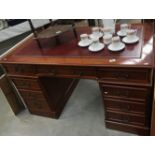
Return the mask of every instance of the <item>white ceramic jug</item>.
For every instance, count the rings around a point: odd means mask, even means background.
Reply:
[[[112,29],[113,33],[115,33],[115,31],[116,19],[101,19],[102,24],[106,29],[107,27]]]

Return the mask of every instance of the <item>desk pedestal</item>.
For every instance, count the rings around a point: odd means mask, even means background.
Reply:
[[[5,64],[4,66],[7,72],[9,77],[17,88],[23,98],[28,109],[32,114],[51,117],[52,118],[58,118],[60,115],[68,99],[72,93],[77,84],[80,79],[91,79],[96,80],[99,84],[101,92],[103,97],[103,101],[105,112],[105,123],[107,127],[124,131],[135,133],[141,135],[148,135],[150,130],[150,117],[152,105],[152,68],[117,68],[95,67],[73,67],[61,66],[31,65],[27,65]]]

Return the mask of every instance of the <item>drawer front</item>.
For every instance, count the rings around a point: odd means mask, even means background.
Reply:
[[[90,77],[95,78],[96,76],[96,72],[95,68],[88,68],[72,67],[65,67],[49,66],[39,66],[41,67],[37,67],[37,73],[41,75],[44,74],[48,74],[52,76],[63,76],[61,77],[65,76],[68,77],[72,76],[70,77],[84,78],[88,77],[92,78]]]
[[[4,67],[6,69],[7,73],[15,75],[27,75],[40,76],[44,75],[55,76],[69,77],[84,78],[96,78],[96,69],[93,67],[74,67],[56,66],[34,65],[25,65],[9,64],[5,64]]]
[[[30,111],[50,111],[50,108],[43,94],[41,93],[43,92],[37,91],[33,91],[19,90],[27,106]]]
[[[132,70],[127,68],[125,69],[118,69],[114,68],[116,69],[108,68],[109,69],[105,68],[107,69],[97,69],[97,75],[101,81],[117,82],[124,83],[141,83],[147,84],[151,83],[151,70],[147,69],[132,69]]]
[[[149,92],[149,88],[132,87],[119,86],[111,85],[105,85],[101,84],[101,88],[103,92],[103,96],[106,97],[119,98],[117,99],[122,98],[129,100],[140,101],[144,101],[144,103],[147,99]]]
[[[36,74],[36,67],[33,65],[29,65],[17,64],[19,65],[15,64],[8,64],[6,65],[7,64],[3,65],[8,74],[19,75],[24,75],[22,74],[27,75],[32,75]]]
[[[108,111],[108,109],[110,110],[114,110],[124,112],[134,113],[141,114],[145,115],[146,108],[145,110],[146,105],[143,103],[141,104],[136,102],[132,102],[119,100],[105,99],[104,101],[105,107]]]
[[[146,118],[144,116],[132,114],[124,113],[115,112],[111,111],[107,111],[106,114],[106,120],[114,121],[128,124],[138,125],[145,126],[146,124]]]
[[[16,86],[17,88],[22,89],[27,89],[36,90],[40,90],[40,87],[38,79],[34,79],[20,78],[11,78],[11,79]]]

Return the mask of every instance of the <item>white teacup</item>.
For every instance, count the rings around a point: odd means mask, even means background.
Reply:
[[[103,40],[104,44],[108,45],[109,44],[112,42],[112,34],[106,34],[103,36]]]
[[[92,30],[92,34],[97,37],[100,32],[100,28],[98,27],[93,27]]]
[[[116,36],[112,38],[112,45],[117,48],[120,44],[121,42],[120,41],[120,37],[118,36]]]
[[[120,29],[123,34],[126,33],[127,33],[128,28],[129,30],[129,25],[127,24],[121,24],[120,27]]]
[[[132,29],[128,30],[127,31],[127,37],[129,40],[133,40],[135,38],[137,31],[138,30]]]
[[[92,40],[92,44],[91,45],[93,48],[97,48],[98,47],[100,42],[99,43],[99,38],[93,38]]]
[[[87,34],[82,34],[81,33],[80,38],[83,43],[85,43],[89,42],[89,35]]]

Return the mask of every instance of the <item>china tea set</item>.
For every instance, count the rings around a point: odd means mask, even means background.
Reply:
[[[125,44],[131,44],[135,43],[139,41],[139,37],[135,34],[137,34],[137,30],[135,29],[131,29],[129,25],[127,24],[121,24],[120,27],[120,29],[114,37],[113,32],[113,31],[111,28],[107,27],[101,28],[97,27],[93,27],[92,30],[92,34],[88,35],[89,34],[81,34],[80,36],[80,40],[78,43],[79,46],[82,47],[88,47],[89,51],[93,52],[97,52],[103,50],[105,46],[106,45],[109,50],[112,51],[120,51],[124,49],[125,48]],[[103,38],[103,42],[100,41],[100,38]]]

